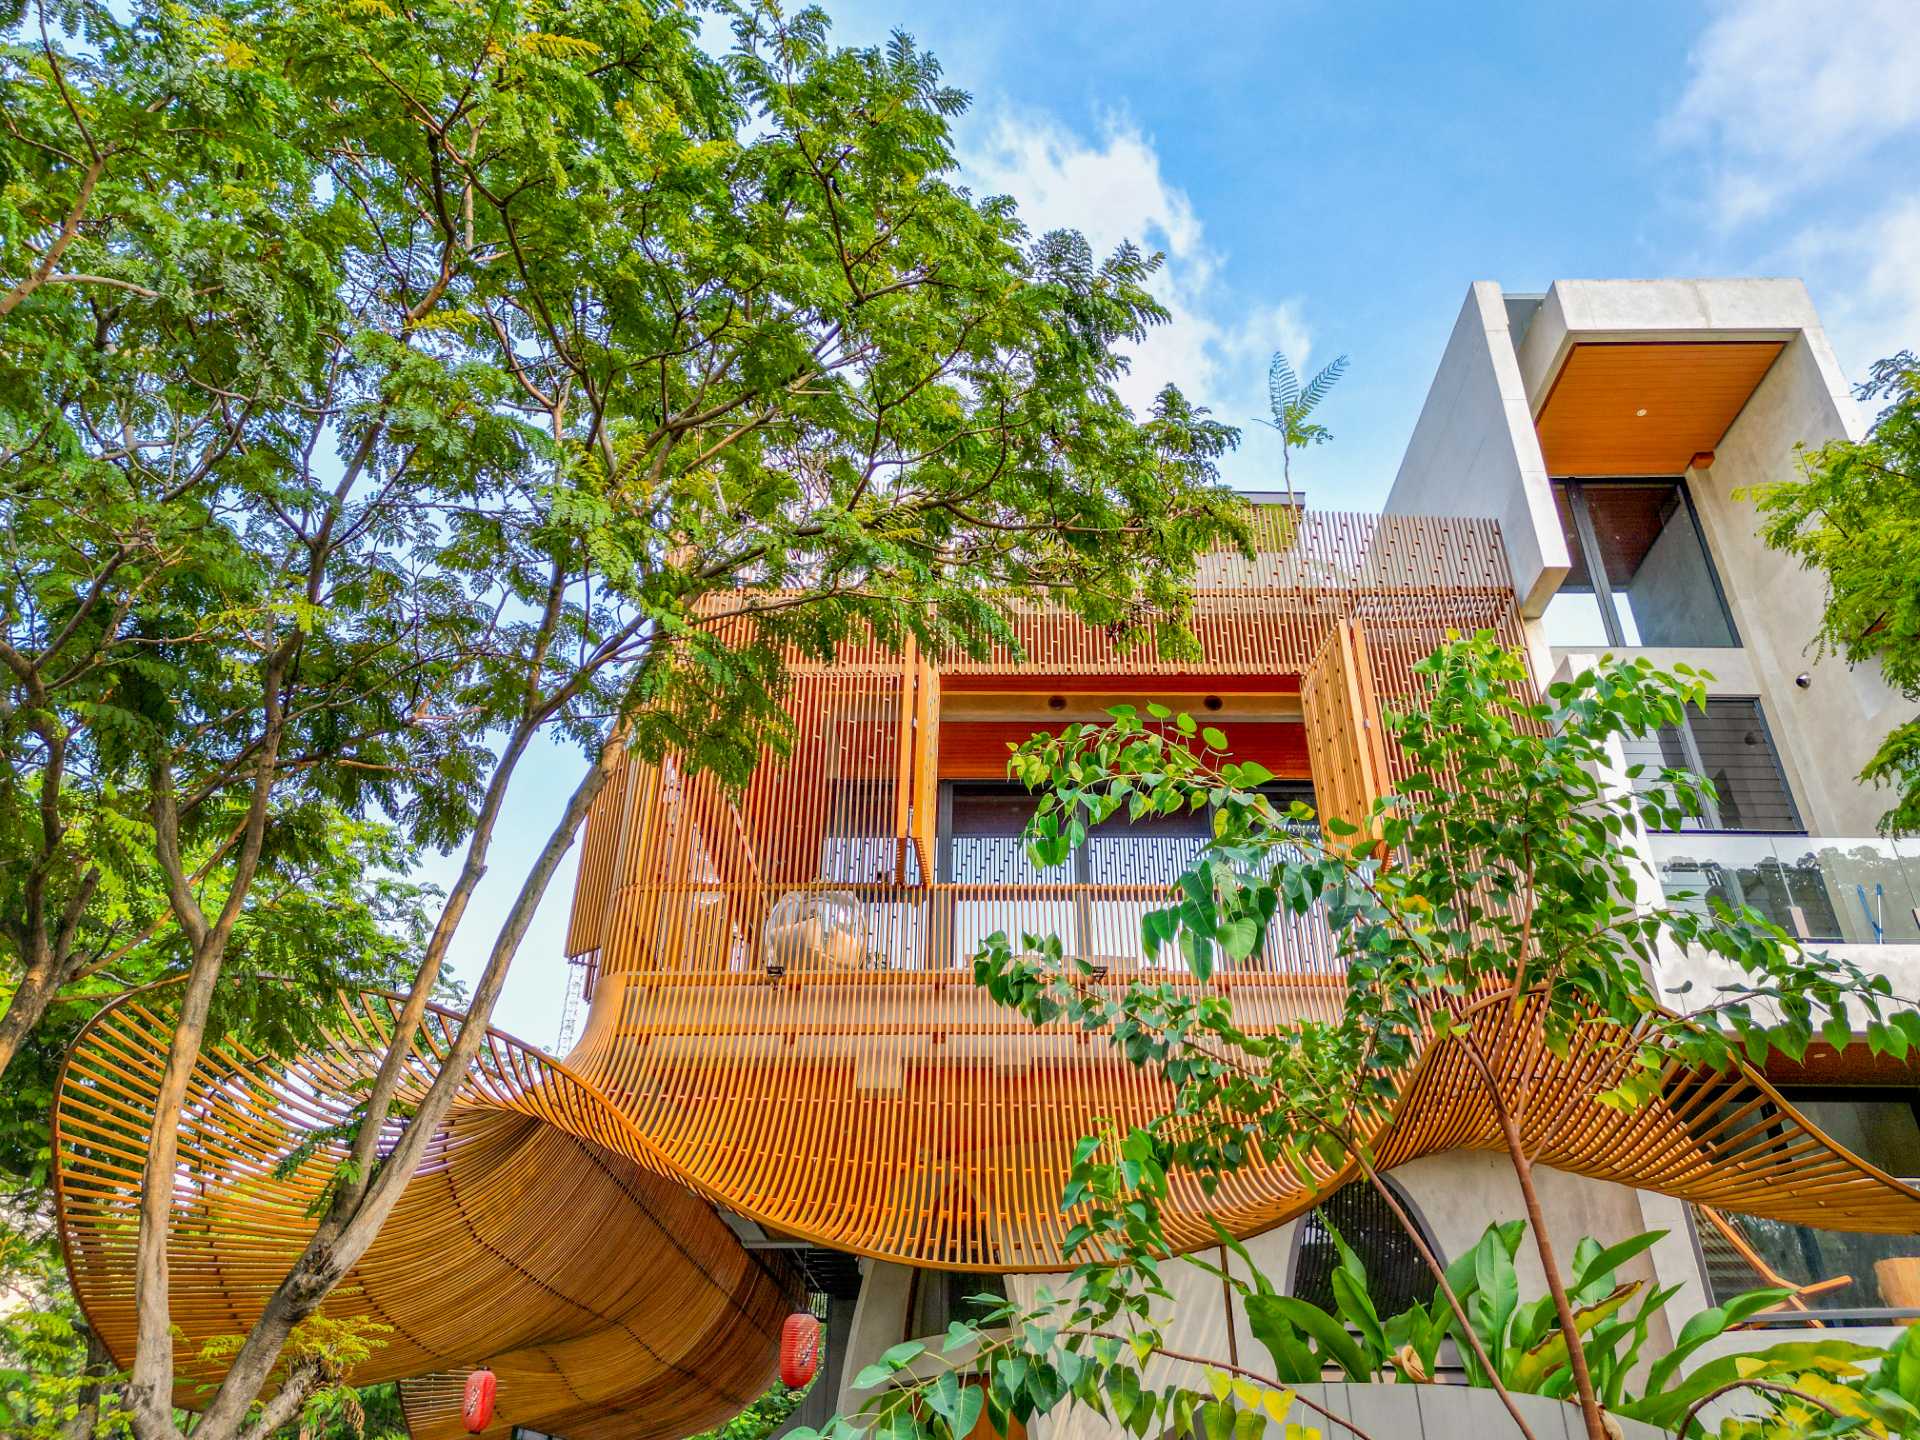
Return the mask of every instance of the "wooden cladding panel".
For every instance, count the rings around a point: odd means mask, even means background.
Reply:
[[[918,873],[924,882],[932,880],[936,873],[936,850],[939,822],[939,787],[942,747],[941,678],[935,666],[921,659],[917,664],[915,677],[913,762],[909,833],[917,853]]]
[[[1576,344],[1566,358],[1535,423],[1549,473],[1560,476],[1680,475],[1697,453],[1714,450],[1785,344],[1781,340],[1714,342],[1629,342]]]
[[[1374,803],[1391,789],[1375,682],[1361,625],[1341,619],[1330,630],[1303,683],[1302,702],[1318,808],[1323,817],[1333,818],[1364,832],[1370,827]]]
[[[782,1316],[800,1300],[797,1276],[745,1253],[705,1198],[687,1187],[590,1084],[532,1050],[490,1031],[452,1113],[373,1244],[324,1305],[326,1316],[388,1326],[354,1381],[422,1383],[407,1403],[416,1436],[459,1434],[458,1373],[488,1363],[500,1374],[498,1435],[516,1424],[568,1435],[605,1432],[555,1423],[563,1417],[627,1413],[619,1434],[634,1440],[670,1440],[724,1422],[770,1382]],[[183,1118],[170,1250],[170,1319],[181,1337],[177,1403],[203,1404],[226,1367],[202,1348],[257,1313],[300,1252],[344,1152],[340,1142],[399,1012],[399,997],[367,995],[317,1015],[330,1042],[287,1061],[258,1055],[228,1037],[209,1044],[192,1077]],[[131,1366],[136,1328],[130,1283],[149,1120],[180,986],[146,990],[89,1024],[64,1076],[54,1126],[62,1164],[59,1204],[75,1292],[119,1365]],[[400,1099],[417,1103],[463,1024],[458,1016],[432,1008],[411,1050]],[[435,1377],[452,1376],[455,1405],[437,1401]],[[300,1144],[323,1130],[310,1154]]]

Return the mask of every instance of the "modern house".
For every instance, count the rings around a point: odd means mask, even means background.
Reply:
[[[1472,286],[1382,515],[1338,515],[1263,504],[1257,557],[1214,556],[1198,578],[1200,661],[1118,652],[1110,636],[1059,612],[1023,614],[1019,647],[980,661],[866,649],[795,668],[793,754],[768,760],[739,796],[667,761],[625,766],[588,821],[568,939],[588,1007],[582,1037],[563,1063],[496,1036],[432,1159],[333,1305],[393,1327],[365,1377],[400,1378],[415,1436],[456,1436],[463,1374],[484,1363],[499,1375],[498,1433],[671,1440],[739,1411],[770,1379],[781,1316],[810,1297],[828,1321],[830,1368],[808,1405],[830,1413],[848,1375],[899,1340],[938,1333],[981,1290],[1019,1293],[1062,1264],[1059,1195],[1074,1142],[1096,1118],[1143,1119],[1160,1104],[1155,1081],[1080,1034],[1033,1029],[972,986],[968,961],[988,933],[1051,932],[1118,981],[1145,969],[1138,928],[1204,839],[1183,817],[1100,827],[1064,866],[1036,871],[1018,837],[1033,800],[1004,779],[1008,742],[1150,698],[1202,715],[1324,814],[1356,816],[1398,773],[1379,712],[1418,697],[1410,667],[1446,629],[1490,629],[1527,652],[1542,682],[1622,651],[1712,671],[1708,706],[1643,749],[1715,780],[1720,804],[1683,831],[1631,838],[1663,886],[1732,896],[1920,991],[1920,845],[1870,838],[1882,802],[1853,779],[1877,739],[1902,716],[1879,675],[1809,653],[1821,584],[1760,544],[1745,487],[1793,473],[1796,446],[1859,433],[1861,423],[1804,288],[1791,280],[1564,282],[1530,297]],[[1628,1115],[1595,1103],[1619,1058],[1598,1050],[1531,1064],[1526,1125],[1558,1231],[1607,1238],[1666,1229],[1637,1272],[1682,1289],[1675,1315],[1767,1282],[1796,1290],[1763,1324],[1773,1331],[1846,1325],[1868,1336],[1920,1313],[1920,1098],[1913,1072],[1850,1047],[1763,1074],[1677,1077],[1659,1101]],[[301,1204],[329,1157],[275,1170],[303,1135],[340,1117],[393,1005],[369,996],[337,1048],[276,1074],[229,1049],[209,1051],[183,1137],[173,1279],[189,1341],[237,1329],[302,1241]],[[91,1027],[60,1094],[61,1211],[80,1300],[118,1358],[130,1360],[132,1211],[159,1056],[152,1015],[131,1002]],[[1436,1249],[1452,1256],[1522,1206],[1490,1117],[1436,1040],[1378,1152]],[[1328,1286],[1326,1206],[1382,1283],[1417,1292],[1424,1279],[1365,1189],[1254,1165],[1210,1198],[1179,1190],[1169,1228],[1181,1245],[1211,1246],[1210,1211],[1299,1294]],[[1249,1029],[1339,1004],[1338,954],[1322,922],[1278,924],[1257,956],[1215,977]],[[1225,1355],[1251,1334],[1220,1284],[1195,1273],[1176,1320],[1182,1348]],[[1695,956],[1672,954],[1660,982],[1710,977]],[[424,1068],[452,1020],[440,1016],[421,1049]]]

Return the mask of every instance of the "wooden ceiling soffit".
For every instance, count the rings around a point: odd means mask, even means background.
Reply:
[[[1713,451],[1784,346],[1783,340],[1694,342],[1586,342],[1573,346],[1537,416],[1536,425],[1549,474],[1560,476],[1676,475],[1683,472],[1697,453]]]

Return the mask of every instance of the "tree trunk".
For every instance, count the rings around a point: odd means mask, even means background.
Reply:
[[[219,969],[220,954],[225,949],[225,935],[208,936],[196,950],[155,1103],[155,1123],[149,1142],[142,1192],[135,1280],[136,1356],[128,1393],[132,1421],[140,1440],[174,1440],[178,1432],[173,1420],[173,1330],[170,1317],[170,1262],[168,1253],[174,1192],[172,1179],[178,1164],[178,1120],[200,1051]]]
[[[49,952],[33,957],[26,967],[18,987],[8,1001],[4,1014],[0,1014],[0,1077],[4,1074],[21,1046],[41,1021],[59,988],[59,978],[54,958]]]
[[[91,1326],[82,1324],[88,1348],[85,1372],[88,1381],[77,1394],[75,1414],[66,1421],[61,1432],[64,1440],[91,1440],[96,1430],[102,1394],[114,1369],[112,1359],[105,1346]]]
[[[1571,1302],[1565,1287],[1533,1179],[1533,1168],[1517,1126],[1488,1064],[1473,1041],[1462,1043],[1479,1072],[1493,1108],[1522,1194],[1527,1216],[1568,1353],[1568,1365],[1575,1382],[1589,1440],[1609,1440],[1602,1411],[1592,1381]]]
[[[438,1076],[360,1202],[343,1224],[329,1214],[275,1291],[233,1361],[195,1433],[195,1440],[231,1440],[242,1435],[246,1411],[268,1382],[294,1327],[315,1312],[372,1244],[457,1097],[469,1063],[486,1038],[487,1023],[519,945],[555,870],[612,770],[610,753],[601,757],[581,781],[522,886],[498,934],[457,1039],[440,1063]],[[490,834],[477,832],[473,842],[483,853]]]

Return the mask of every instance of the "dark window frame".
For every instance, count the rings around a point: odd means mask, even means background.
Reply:
[[[1448,1260],[1421,1208],[1404,1186],[1385,1173],[1376,1177],[1393,1195],[1412,1222],[1422,1240],[1444,1270]],[[1295,1224],[1290,1243],[1283,1294],[1300,1298],[1300,1266],[1308,1227],[1321,1206],[1317,1205],[1301,1215]],[[1432,1294],[1438,1294],[1437,1283],[1422,1262],[1416,1289],[1432,1287],[1423,1303],[1431,1303]],[[1352,1188],[1371,1192],[1371,1184],[1363,1179],[1355,1179],[1328,1193],[1321,1204]],[[1375,1289],[1378,1268],[1366,1251],[1360,1250],[1361,1261],[1368,1264],[1369,1289]],[[1352,1236],[1342,1234],[1352,1244]]]
[[[1773,732],[1763,697],[1749,694],[1709,694],[1708,703],[1750,705],[1768,756],[1778,777],[1781,791],[1793,822],[1792,827],[1744,827],[1729,829],[1723,824],[1717,805],[1713,815],[1700,818],[1714,821],[1694,831],[1657,831],[1652,833],[1671,834],[1698,833],[1756,835],[1807,836],[1806,818]],[[1698,712],[1690,704],[1683,713],[1683,726],[1677,732],[1688,769],[1704,776],[1706,772],[1697,737],[1693,733],[1691,716]],[[1658,735],[1645,737],[1657,743]]]
[[[1617,649],[1666,648],[1733,649],[1744,645],[1686,476],[1552,476],[1549,485],[1566,492],[1569,512],[1575,517],[1574,532],[1563,537],[1579,554],[1592,583],[1598,612],[1610,646]],[[1730,639],[1725,644],[1676,647],[1629,646],[1616,600],[1597,543],[1590,545],[1592,526],[1585,505],[1585,491],[1615,486],[1671,484],[1678,492],[1700,551],[1703,565]]]

